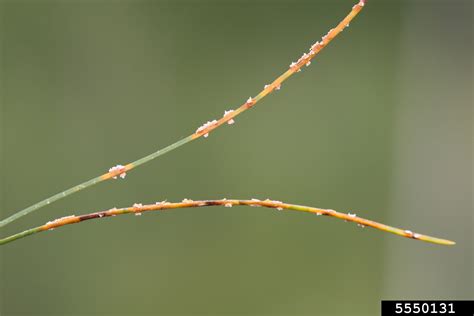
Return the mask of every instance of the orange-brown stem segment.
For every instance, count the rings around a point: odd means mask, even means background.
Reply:
[[[288,70],[281,75],[270,84],[266,85],[264,89],[257,95],[253,98],[250,98],[236,110],[204,128],[198,129],[192,136],[193,139],[206,135],[223,124],[231,120],[241,113],[254,106],[259,101],[269,94],[276,90],[279,90],[283,82],[294,74],[301,71],[304,66],[309,66],[313,58],[325,47],[340,33],[345,29],[356,15],[361,11],[365,4],[365,0],[361,0],[358,4],[354,5],[351,11],[336,27],[332,29],[319,41],[312,45],[308,53],[303,54],[298,61],[291,64]]]
[[[76,216],[75,215],[63,217],[49,222],[45,224],[5,238],[0,240],[0,245],[5,244],[32,234],[53,229],[63,226],[78,223],[83,221],[132,213],[136,215],[141,215],[141,213],[153,211],[161,211],[173,209],[202,207],[209,206],[223,206],[227,207],[238,206],[242,206],[265,207],[275,209],[280,211],[285,210],[306,212],[318,215],[324,215],[341,219],[354,223],[361,227],[370,227],[404,237],[442,245],[455,245],[453,241],[425,235],[394,227],[356,216],[355,214],[338,212],[333,210],[285,203],[268,199],[263,201],[255,199],[247,200],[226,199],[216,200],[203,200],[195,201],[186,199],[181,202],[172,203],[164,201],[153,204],[147,205],[136,204],[130,207],[122,208],[117,208]]]

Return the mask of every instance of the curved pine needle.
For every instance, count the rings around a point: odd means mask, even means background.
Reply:
[[[347,214],[328,209],[323,209],[306,206],[284,203],[279,201],[267,200],[262,201],[257,199],[245,200],[229,200],[225,199],[217,200],[205,200],[195,201],[186,199],[181,202],[173,203],[164,201],[149,205],[135,204],[131,207],[121,208],[115,208],[103,211],[76,216],[75,215],[59,218],[37,227],[29,229],[2,239],[0,239],[0,245],[6,244],[30,235],[54,229],[62,226],[79,223],[88,220],[127,214],[131,214],[140,215],[145,212],[154,211],[163,211],[172,209],[189,208],[212,206],[223,206],[227,207],[238,206],[244,206],[265,207],[275,209],[280,211],[287,210],[312,213],[318,215],[324,215],[341,219],[346,221],[355,223],[362,227],[370,227],[404,237],[423,241],[441,245],[455,245],[454,241],[439,238],[421,234],[387,225],[359,217],[354,214],[349,213]]]
[[[347,27],[354,17],[361,11],[365,4],[365,0],[360,0],[358,4],[354,5],[350,13],[334,28],[329,31],[321,40],[312,45],[308,53],[305,53],[298,61],[291,64],[288,70],[268,85],[257,95],[253,98],[251,97],[242,105],[237,110],[226,111],[222,119],[210,121],[200,127],[192,134],[166,147],[128,164],[124,166],[120,165],[112,168],[108,172],[56,194],[32,205],[0,221],[0,228],[28,214],[65,197],[109,179],[120,177],[124,177],[126,172],[150,161],[202,136],[207,137],[209,133],[226,122],[232,124],[235,117],[245,111],[253,107],[256,103],[275,90],[279,90],[283,82],[295,73],[300,71],[303,66],[309,66],[312,59],[340,33]]]

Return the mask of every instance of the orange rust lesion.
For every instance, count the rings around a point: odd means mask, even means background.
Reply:
[[[112,168],[111,169],[110,171],[100,176],[101,180],[107,180],[112,178],[116,178],[122,175],[125,177],[125,173],[130,170],[134,168],[134,167],[133,163],[130,163],[124,166],[116,166]]]
[[[57,219],[47,223],[45,225],[41,226],[41,230],[47,230],[66,225],[80,222],[80,218],[79,216],[71,215],[73,216],[68,216]]]
[[[198,138],[202,136],[207,137],[213,130],[226,123],[231,122],[230,124],[233,124],[233,117],[234,118],[242,112],[242,107],[241,107],[236,110],[225,111],[227,112],[227,113],[223,115],[223,117],[218,120],[209,121],[201,126],[191,135],[192,139],[194,139]]]
[[[114,207],[115,208],[112,208],[108,210],[103,212],[104,215],[107,216],[115,216],[120,214],[119,209],[118,209]]]
[[[234,110],[228,110],[230,111],[226,111],[222,118],[218,121],[221,122],[222,120],[222,123],[220,124],[222,124],[226,123],[230,125],[235,123],[234,122],[233,118],[237,115]]]
[[[243,107],[244,105],[247,109],[253,107],[257,102],[254,98],[250,97],[244,104]]]
[[[193,140],[202,136],[207,137],[211,131],[221,125],[218,120],[213,120],[205,123],[196,129],[195,133],[192,136]]]

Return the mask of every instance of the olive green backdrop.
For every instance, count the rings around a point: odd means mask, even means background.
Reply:
[[[0,315],[379,315],[380,299],[473,299],[472,105],[472,1],[371,1],[348,28],[316,58],[310,67],[285,83],[281,89],[238,118],[236,122],[129,173],[126,179],[106,182],[49,206],[0,230],[2,236],[66,215],[164,200],[227,198],[266,198],[347,211],[389,224],[458,241],[455,247],[443,247],[409,240],[335,220],[310,215],[251,208],[216,208],[183,210],[93,221],[34,236],[0,247]],[[350,11],[355,1],[43,1],[3,0],[0,7],[1,64],[0,75],[1,190],[0,213],[2,218],[47,196],[161,148],[193,132],[202,123],[221,116],[225,110],[235,108],[277,76]]]

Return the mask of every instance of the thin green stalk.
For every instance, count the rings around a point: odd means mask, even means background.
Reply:
[[[453,241],[425,235],[394,227],[356,216],[356,214],[338,212],[333,210],[317,208],[306,206],[284,203],[280,201],[268,200],[261,201],[256,199],[246,200],[225,199],[217,200],[207,200],[195,201],[186,199],[181,202],[173,203],[164,201],[148,205],[136,204],[131,207],[121,208],[119,209],[115,208],[103,211],[77,216],[73,215],[60,218],[49,222],[43,225],[10,236],[0,240],[0,246],[28,236],[37,233],[54,229],[63,226],[82,222],[87,220],[103,218],[132,213],[140,216],[143,212],[160,211],[174,209],[204,207],[209,206],[223,206],[227,207],[238,206],[244,206],[265,207],[275,209],[279,211],[286,210],[297,211],[311,213],[318,215],[324,215],[337,218],[349,222],[355,223],[360,227],[370,227],[404,237],[432,243],[442,245],[455,245]]]
[[[135,161],[129,164],[122,169],[114,172],[109,172],[84,182],[52,196],[26,208],[1,221],[0,222],[0,228],[36,210],[52,203],[72,194],[106,180],[116,177],[133,168],[146,163],[179,147],[193,140],[191,136],[187,137],[182,139],[175,143]]]
[[[254,98],[251,97],[236,110],[226,111],[222,119],[210,121],[200,127],[192,134],[182,139],[175,143],[124,166],[117,166],[109,170],[109,172],[82,183],[52,196],[26,208],[0,221],[0,228],[28,214],[41,208],[65,197],[92,186],[103,181],[114,178],[118,176],[124,177],[126,172],[138,166],[150,161],[183,145],[202,136],[207,137],[209,133],[220,126],[225,123],[232,124],[235,117],[245,111],[251,108],[264,97],[273,92],[280,89],[282,83],[294,74],[300,71],[302,67],[310,65],[312,59],[340,33],[345,29],[356,15],[361,11],[365,4],[365,0],[361,0],[358,4],[354,5],[350,12],[336,27],[332,29],[319,41],[312,45],[308,53],[305,53],[298,61],[291,64],[288,70],[268,85]]]

